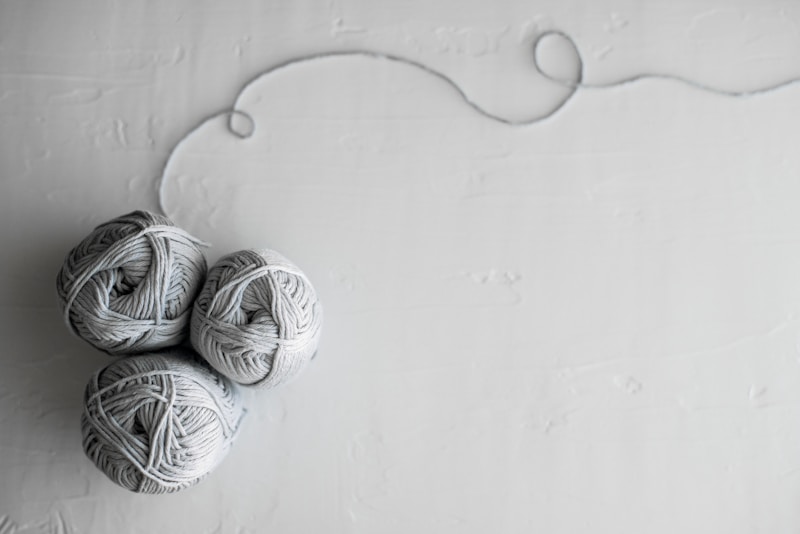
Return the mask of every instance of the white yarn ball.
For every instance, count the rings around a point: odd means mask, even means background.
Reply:
[[[273,387],[292,378],[306,366],[317,350],[322,322],[322,308],[312,285],[298,267],[276,252],[269,250],[243,250],[224,257],[209,271],[206,282],[194,305],[191,328],[191,341],[196,350],[219,372],[242,384]]]
[[[86,388],[84,413],[81,421],[84,452],[112,481],[134,492],[155,494],[175,492],[194,485],[208,475],[227,454],[237,433],[244,412],[234,385],[209,368],[188,350],[176,349],[168,353],[142,355],[119,359],[94,374]]]
[[[167,217],[143,211],[136,211],[100,225],[68,254],[57,278],[57,290],[65,321],[71,331],[99,349],[114,355],[136,353],[177,345],[187,337],[193,301],[203,283],[207,265],[200,247],[202,243],[173,224]]]

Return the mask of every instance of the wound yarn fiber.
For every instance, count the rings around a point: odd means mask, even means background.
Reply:
[[[165,353],[141,355],[116,360],[93,375],[85,390],[85,404],[81,422],[84,450],[87,457],[115,483],[134,492],[153,494],[172,493],[194,485],[211,473],[228,452],[238,431],[244,412],[235,385],[212,370],[188,349],[174,349]]]
[[[203,243],[173,224],[167,217],[144,211],[136,211],[101,224],[69,252],[57,277],[57,291],[65,322],[71,331],[97,348],[113,355],[139,353],[176,345],[187,337],[193,301],[202,286],[207,266],[201,247]]]
[[[302,370],[315,354],[318,344],[322,321],[322,307],[310,282],[300,269],[276,251],[251,249],[233,253],[222,258],[210,270],[205,284],[194,304],[191,328],[191,344],[219,372],[239,383],[264,387],[273,387],[290,379]]]

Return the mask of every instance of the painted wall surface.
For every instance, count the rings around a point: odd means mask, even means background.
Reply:
[[[569,33],[583,57],[585,82],[600,85],[644,73],[665,73],[729,91],[753,90],[800,76],[800,5],[786,1],[422,1],[16,1],[0,0],[0,534],[325,532],[330,533],[798,533],[800,525],[800,84],[746,99],[720,96],[659,78],[609,89],[581,89],[551,119],[516,128],[480,116],[444,81],[413,67],[365,57],[339,57],[296,65],[241,89],[262,71],[292,58],[323,52],[366,50],[406,57],[447,75],[481,108],[511,121],[536,116],[558,104],[566,89],[544,79],[532,66],[532,42],[551,28]],[[248,245],[276,248],[302,267],[316,286],[327,310],[320,356],[301,377],[278,391],[245,391],[249,413],[239,440],[223,465],[198,487],[172,496],[139,496],[116,487],[82,455],[78,424],[85,381],[110,358],[69,335],[56,308],[55,277],[65,253],[97,224],[135,208],[158,209],[157,183],[173,149],[201,120],[237,104],[256,119],[255,136],[242,141],[212,119],[173,152],[163,190],[164,206],[181,226],[212,243],[209,259]]]

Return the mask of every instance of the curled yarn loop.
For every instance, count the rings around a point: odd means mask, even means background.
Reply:
[[[208,475],[226,455],[236,435],[244,412],[234,385],[193,357],[189,351],[177,350],[169,353],[141,355],[117,360],[94,374],[86,388],[84,413],[81,422],[84,452],[112,481],[132,491],[151,494],[170,493],[192,486]]]
[[[270,250],[243,250],[224,257],[209,271],[207,280],[194,305],[191,328],[191,342],[195,349],[219,372],[239,383],[264,387],[273,387],[290,379],[302,370],[315,354],[318,344],[322,320],[322,308],[312,285],[299,268],[278,253]]]
[[[167,217],[143,211],[136,211],[100,225],[68,254],[57,278],[57,290],[65,322],[72,332],[96,347],[111,354],[127,354],[147,351],[179,344],[187,335],[192,303],[204,280],[207,263],[200,247],[204,244],[174,225]]]

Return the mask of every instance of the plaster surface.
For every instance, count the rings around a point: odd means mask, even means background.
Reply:
[[[600,85],[644,73],[665,73],[728,91],[749,91],[799,77],[800,9],[791,2],[496,1],[326,2],[0,1],[0,410],[0,534],[141,532],[214,533],[306,532],[795,533],[800,527],[800,164],[796,118],[800,112],[800,84],[749,98],[722,97],[672,81],[653,79],[610,89],[581,89],[553,117],[529,126],[511,127],[478,115],[446,82],[416,68],[368,57],[336,57],[295,65],[241,88],[274,65],[309,54],[361,49],[409,58],[450,77],[476,105],[510,121],[547,114],[565,91],[535,72],[530,47],[541,32],[556,29],[571,35],[584,61],[584,81]],[[231,454],[216,472],[196,488],[171,496],[142,497],[113,486],[82,454],[78,421],[85,381],[110,358],[67,334],[55,302],[55,276],[66,252],[97,224],[134,208],[158,209],[158,182],[166,165],[163,205],[179,225],[210,243],[209,260],[243,247],[273,247],[305,269],[324,302],[326,314],[320,357],[294,382],[274,391],[244,391],[249,415]],[[223,118],[203,120],[235,105],[255,118],[255,134],[244,140],[230,134]]]

